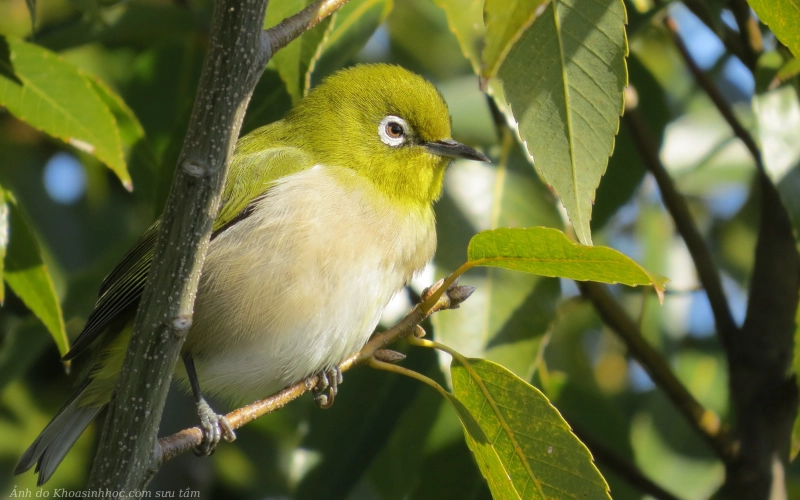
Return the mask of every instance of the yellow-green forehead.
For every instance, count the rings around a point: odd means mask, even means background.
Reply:
[[[338,72],[326,79],[309,97],[323,98],[341,110],[357,110],[366,121],[379,121],[388,114],[399,116],[408,122],[422,140],[436,140],[450,137],[450,117],[446,104],[437,89],[429,82],[418,75],[398,66],[382,64],[357,65]]]

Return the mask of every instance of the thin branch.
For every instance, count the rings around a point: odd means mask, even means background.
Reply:
[[[315,26],[332,14],[345,4],[349,0],[319,0],[291,17],[285,19],[275,26],[263,32],[263,39],[268,45],[273,53],[287,45],[302,34]]]
[[[735,116],[730,106],[708,75],[704,73],[690,55],[678,32],[677,26],[672,18],[666,16],[664,23],[671,35],[678,50],[697,83],[709,97],[715,106],[732,129],[734,133],[744,144],[754,159],[757,167],[760,171],[765,172],[760,150],[754,139]]]
[[[658,500],[679,500],[678,498],[662,488],[647,477],[633,464],[622,458],[612,451],[603,445],[593,437],[582,429],[572,424],[570,424],[574,433],[589,449],[595,461],[605,465],[619,476],[641,492],[651,496]]]
[[[750,46],[742,43],[742,39],[736,31],[723,23],[717,22],[710,16],[706,7],[700,0],[683,0],[683,4],[702,22],[714,33],[716,34],[727,50],[733,54],[749,68],[751,72],[755,72],[755,63],[757,56],[753,54]]]
[[[745,49],[746,56],[749,60],[743,61],[748,68],[753,72],[759,57],[763,51],[763,41],[757,19],[752,15],[750,7],[746,0],[731,0],[730,6],[738,25],[740,38]]]
[[[664,204],[674,220],[678,232],[684,240],[697,270],[699,280],[703,286],[708,297],[718,332],[723,343],[729,348],[737,330],[730,308],[722,287],[721,279],[710,252],[693,221],[686,200],[678,191],[660,159],[657,144],[638,111],[634,108],[626,110],[624,118],[634,136],[635,142],[649,170],[653,175],[659,187]]]
[[[358,365],[372,362],[375,353],[396,340],[407,335],[417,328],[419,324],[429,316],[441,310],[458,308],[474,291],[474,287],[448,285],[445,291],[444,280],[440,280],[422,294],[423,301],[418,304],[403,318],[388,330],[375,334],[363,348],[349,356],[339,367],[344,372]],[[262,416],[277,410],[314,388],[318,382],[318,376],[312,376],[289,387],[269,397],[234,411],[226,415],[231,426],[236,429]],[[163,438],[159,439],[156,455],[156,462],[159,466],[169,460],[196,447],[202,440],[202,430],[198,427],[193,427]]]
[[[709,445],[726,464],[735,458],[738,446],[730,436],[726,427],[720,423],[719,417],[712,411],[703,407],[677,378],[664,360],[663,356],[652,348],[643,337],[639,328],[609,293],[605,285],[592,282],[577,282],[583,296],[591,301],[605,323],[617,333],[625,343],[630,353],[643,367],[657,386],[665,393],[693,427],[699,432]]]

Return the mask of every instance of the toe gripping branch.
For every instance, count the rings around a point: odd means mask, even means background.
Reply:
[[[182,357],[196,403],[199,420],[203,435],[202,441],[198,446],[193,449],[196,456],[209,456],[213,454],[219,442],[222,438],[230,442],[236,440],[236,435],[226,416],[216,413],[207,402],[201,392],[193,360],[191,356],[187,354]]]

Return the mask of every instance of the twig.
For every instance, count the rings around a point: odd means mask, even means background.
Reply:
[[[684,240],[697,270],[698,277],[706,292],[714,316],[717,329],[723,343],[730,349],[737,327],[733,319],[729,304],[724,293],[720,277],[709,250],[693,221],[685,198],[679,193],[659,157],[658,146],[636,108],[626,110],[624,118],[634,136],[635,142],[649,170],[653,175],[659,187],[663,202],[673,218],[678,232]]]
[[[750,47],[743,44],[740,36],[735,30],[723,23],[715,23],[704,4],[697,0],[683,0],[683,4],[702,22],[713,32],[717,35],[727,50],[733,54],[738,58],[749,68],[751,72],[755,72],[755,62],[757,57],[752,54]],[[718,32],[722,30],[721,34]]]
[[[736,456],[738,447],[729,434],[726,426],[722,425],[718,416],[713,412],[703,407],[677,378],[664,360],[664,358],[647,343],[636,324],[610,295],[605,285],[591,282],[577,282],[582,294],[591,301],[605,323],[615,331],[625,343],[630,353],[643,367],[657,386],[662,389],[688,421],[703,437],[709,445],[725,463],[730,463]]]
[[[748,60],[744,61],[745,65],[753,71],[756,66],[758,58],[763,51],[763,41],[759,27],[758,22],[751,13],[751,9],[746,0],[731,0],[730,6],[739,27],[739,35]]]
[[[445,280],[440,280],[422,294],[423,301],[418,304],[403,318],[388,330],[375,334],[362,349],[348,357],[340,366],[342,373],[358,365],[371,362],[375,353],[396,340],[411,333],[419,324],[429,316],[441,310],[456,308],[473,293],[474,287],[451,285],[444,287]],[[279,409],[314,388],[318,381],[318,376],[314,376],[296,383],[269,397],[234,411],[226,415],[231,427],[236,429],[262,416]],[[202,430],[198,427],[193,427],[163,438],[159,439],[156,454],[156,462],[159,466],[171,459],[199,445],[202,440]]]
[[[332,14],[349,0],[319,0],[292,16],[285,19],[275,26],[264,31],[262,35],[262,40],[267,43],[273,53],[282,48]]]
[[[619,476],[641,492],[651,496],[659,500],[679,500],[677,497],[666,491],[643,474],[637,467],[607,448],[582,429],[572,424],[570,424],[574,433],[589,449],[595,461],[606,465]]]
[[[734,133],[743,143],[753,157],[757,167],[761,172],[765,171],[759,147],[753,138],[736,117],[731,108],[713,82],[698,66],[689,53],[678,32],[677,25],[671,17],[665,17],[664,23],[671,35],[678,50],[697,83],[709,97],[715,106],[732,129]]]

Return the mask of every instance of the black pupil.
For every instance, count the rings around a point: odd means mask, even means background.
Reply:
[[[395,122],[392,122],[388,124],[388,126],[389,134],[394,137],[399,137],[403,135],[403,130],[402,126]]]

